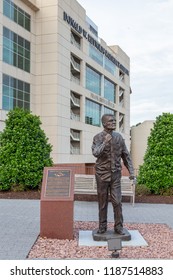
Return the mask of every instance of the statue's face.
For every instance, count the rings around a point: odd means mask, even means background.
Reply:
[[[116,128],[116,121],[114,117],[112,116],[107,116],[104,121],[103,125],[106,130],[115,130]]]

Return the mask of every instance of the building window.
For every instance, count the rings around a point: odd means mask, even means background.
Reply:
[[[115,75],[116,71],[116,67],[114,63],[111,61],[105,56],[104,59],[104,68],[112,74]]]
[[[124,89],[120,87],[119,90],[119,105],[123,107],[124,107]]]
[[[101,124],[100,120],[101,116],[101,105],[90,100],[86,99],[85,110],[85,123],[88,124],[96,126],[100,126]]]
[[[30,42],[26,40],[20,36],[6,28],[7,27],[3,27],[3,61],[7,63],[17,67],[27,72],[30,72]]]
[[[91,45],[89,45],[89,56],[95,61],[102,66],[103,66],[103,54],[94,47]]]
[[[75,56],[71,53],[71,80],[76,83],[79,84],[80,84],[80,60]]]
[[[80,131],[72,129],[70,131],[70,153],[73,154],[80,154]]]
[[[97,37],[98,37],[98,34],[97,30],[94,29],[92,25],[89,25],[89,28],[92,33]]]
[[[119,78],[123,83],[125,79],[125,74],[120,70],[119,71]]]
[[[81,47],[81,39],[76,33],[71,30],[71,44],[75,45],[79,50]]]
[[[113,110],[107,107],[104,107],[104,114],[111,114],[115,116],[116,116],[116,112]]]
[[[30,110],[30,84],[14,78],[5,74],[3,74],[3,82],[2,99],[3,97],[2,104],[2,109],[5,110],[10,110],[15,108],[16,107],[17,107]]]
[[[119,113],[119,131],[123,133],[124,131],[124,117],[125,119],[124,114],[120,113]]]
[[[76,121],[80,121],[80,95],[76,94],[75,92],[71,91],[70,99],[71,115],[71,119]]]
[[[20,8],[10,0],[3,0],[3,14],[21,26],[27,30],[30,31],[31,22],[31,18],[30,15]]]
[[[94,92],[96,94],[101,95],[101,74],[100,74],[93,69],[88,66],[86,66],[86,88],[92,92]]]
[[[115,94],[116,92],[116,88],[115,84],[110,81],[109,80],[105,78],[104,81],[104,97],[108,100],[114,103],[116,102]]]

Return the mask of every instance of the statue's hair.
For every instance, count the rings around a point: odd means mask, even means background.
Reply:
[[[106,119],[106,118],[112,116],[110,117],[114,117],[114,115],[112,114],[104,114],[101,119],[103,125],[105,123]]]

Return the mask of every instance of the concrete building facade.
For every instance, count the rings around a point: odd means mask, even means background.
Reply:
[[[139,168],[139,166],[143,164],[143,161],[144,157],[147,147],[148,137],[150,136],[151,130],[152,129],[154,125],[154,121],[152,120],[147,120],[149,121],[145,121],[136,126],[132,126],[131,129],[131,153],[132,159],[136,174],[137,175]]]
[[[8,111],[16,107],[29,109],[32,113],[40,116],[43,128],[53,147],[52,155],[54,163],[94,164],[95,160],[91,153],[91,148],[93,136],[102,130],[100,121],[101,115],[105,113],[111,113],[115,115],[117,123],[117,129],[124,137],[127,147],[130,148],[130,60],[128,56],[118,45],[112,46],[107,46],[106,42],[98,37],[98,28],[92,20],[87,17],[85,9],[75,0],[1,0],[0,5],[0,128],[2,132]]]

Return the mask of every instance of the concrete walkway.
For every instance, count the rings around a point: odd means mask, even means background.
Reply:
[[[39,234],[40,226],[40,200],[22,200],[0,199],[0,260],[17,259],[26,259],[27,256],[30,250],[37,238]],[[124,222],[135,223],[164,223],[173,228],[173,204],[140,204],[136,203],[134,208],[130,203],[123,203],[123,210]],[[74,221],[98,221],[98,207],[97,202],[87,202],[75,201],[74,208]],[[109,203],[108,215],[109,221],[113,221],[112,205]]]

